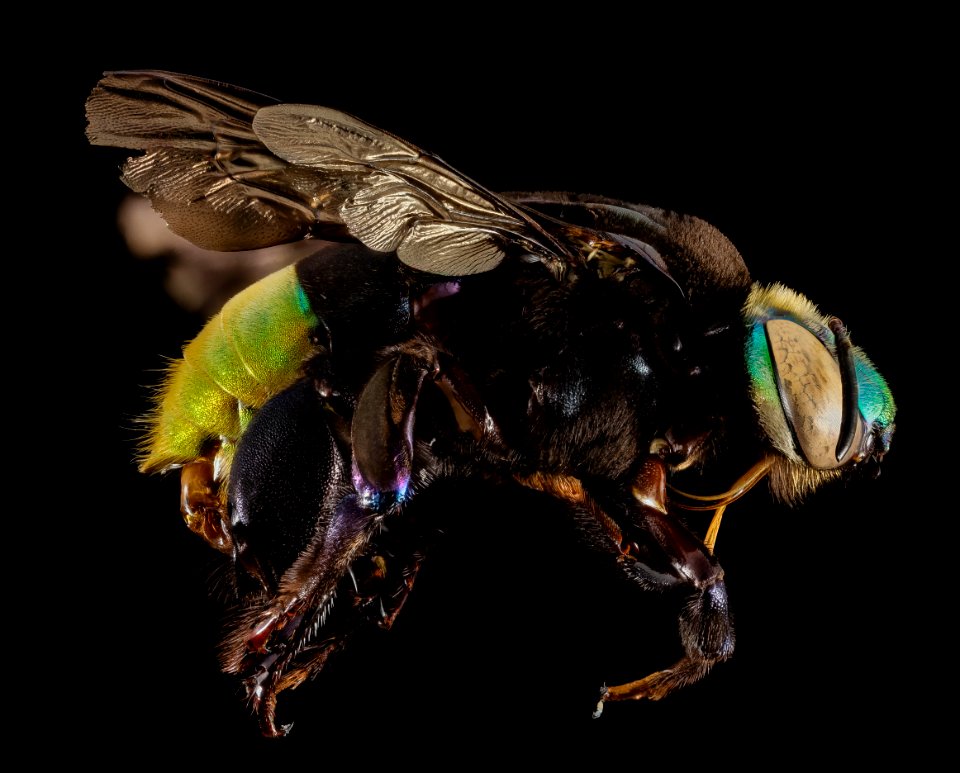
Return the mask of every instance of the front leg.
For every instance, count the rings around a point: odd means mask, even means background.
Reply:
[[[718,662],[731,656],[734,646],[734,633],[728,607],[722,569],[705,545],[666,510],[666,467],[659,458],[650,457],[641,464],[636,476],[630,501],[624,503],[615,496],[607,508],[586,489],[581,481],[570,476],[541,474],[517,478],[524,485],[549,494],[570,504],[582,525],[599,548],[615,556],[618,564],[627,577],[646,590],[681,590],[688,594],[679,616],[679,631],[686,655],[672,666],[634,682],[604,689],[594,716],[599,716],[606,701],[640,699],[659,700],[677,688],[699,680]],[[611,513],[620,515],[619,521]]]
[[[678,688],[697,681],[706,675],[715,664],[730,657],[734,648],[734,636],[729,614],[726,591],[721,573],[702,589],[690,595],[680,615],[680,634],[685,650],[685,656],[670,667],[633,682],[605,688],[594,714],[595,718],[600,716],[605,702],[612,701],[648,699],[659,700]]]
[[[662,460],[652,457],[641,463],[632,492],[636,506],[630,509],[631,521],[658,549],[655,561],[645,560],[639,556],[649,554],[649,549],[624,556],[621,561],[629,572],[647,581],[654,579],[660,587],[690,589],[679,617],[679,631],[686,655],[669,668],[658,671],[642,679],[604,689],[594,715],[599,718],[606,701],[650,699],[659,700],[678,688],[697,681],[706,675],[715,664],[730,657],[733,653],[735,640],[722,569],[708,548],[666,510],[666,470]]]

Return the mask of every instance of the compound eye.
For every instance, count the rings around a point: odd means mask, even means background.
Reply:
[[[856,433],[847,453],[838,461],[837,448],[843,424],[844,392],[840,366],[834,356],[819,339],[803,326],[787,319],[773,319],[766,322],[765,326],[782,406],[802,455],[812,467],[819,469],[836,469],[851,459],[860,448],[863,438],[863,421],[856,421]]]

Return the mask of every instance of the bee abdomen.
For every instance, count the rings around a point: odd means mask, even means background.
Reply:
[[[173,364],[158,394],[154,409],[148,418],[149,429],[144,442],[140,468],[144,471],[163,470],[198,458],[211,440],[234,442],[239,438],[254,411],[295,381],[305,360],[314,352],[309,333],[318,321],[297,278],[294,266],[289,266],[266,277],[234,296],[223,308],[183,350],[183,357]]]

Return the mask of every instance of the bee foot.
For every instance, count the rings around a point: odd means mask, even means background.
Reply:
[[[604,701],[607,695],[608,690],[605,684],[601,689],[601,696],[592,715],[592,719],[597,719],[601,717],[604,709]]]
[[[276,711],[278,696],[278,692],[275,686],[275,676],[268,665],[264,664],[257,674],[245,680],[250,701],[262,734],[266,737],[283,737],[287,735],[292,727],[292,723],[276,725]],[[270,660],[271,664],[275,658]]]

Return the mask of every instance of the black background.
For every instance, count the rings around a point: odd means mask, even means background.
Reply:
[[[70,238],[58,240],[57,261],[29,267],[67,291],[56,316],[57,375],[43,381],[70,430],[45,435],[73,474],[50,475],[41,496],[57,514],[40,539],[68,549],[55,574],[56,600],[29,606],[70,620],[57,628],[38,688],[45,731],[69,732],[78,751],[117,754],[116,738],[138,741],[141,753],[257,760],[357,763],[563,760],[580,753],[603,767],[663,757],[679,764],[831,756],[853,760],[894,748],[923,757],[926,733],[905,729],[920,722],[927,677],[938,673],[916,645],[935,639],[918,604],[938,551],[925,539],[927,510],[915,498],[928,448],[921,449],[913,385],[922,318],[914,293],[928,248],[919,243],[933,208],[924,177],[941,162],[934,60],[906,56],[890,37],[907,32],[854,20],[766,29],[763,37],[723,38],[712,27],[632,27],[610,20],[566,19],[562,36],[534,35],[500,19],[438,32],[405,18],[370,29],[368,19],[340,18],[211,29],[176,21],[143,34],[96,34],[64,75],[55,149],[73,173],[58,187],[60,222],[69,222]],[[450,502],[450,538],[425,569],[393,632],[363,638],[315,682],[285,696],[280,715],[296,725],[285,741],[260,739],[235,686],[216,670],[217,608],[206,592],[217,558],[184,528],[177,510],[177,480],[140,477],[131,460],[138,416],[164,357],[173,357],[204,321],[180,310],[163,294],[163,266],[129,258],[114,227],[121,155],[84,143],[83,100],[104,69],[170,69],[231,82],[287,100],[345,109],[428,150],[493,190],[562,189],[589,191],[689,212],[713,222],[736,243],[757,279],[784,282],[843,320],[889,381],[899,404],[898,433],[878,481],[832,486],[794,510],[776,504],[759,488],[729,510],[718,546],[737,623],[738,651],[702,682],[659,703],[610,704],[599,721],[590,716],[600,684],[635,679],[669,663],[676,654],[675,610],[631,590],[579,548],[556,514],[531,513],[502,502]]]

